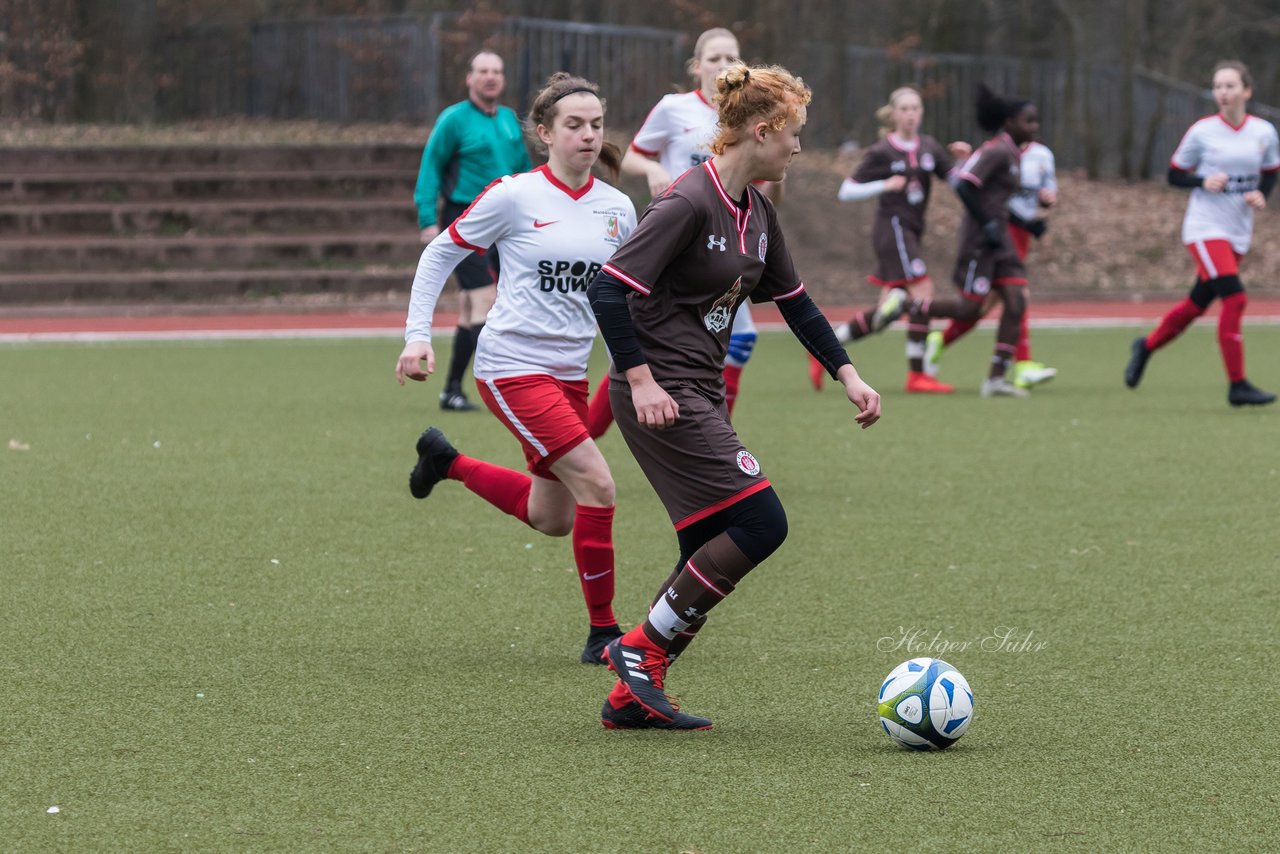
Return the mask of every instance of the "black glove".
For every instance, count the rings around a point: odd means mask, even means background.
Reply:
[[[1027,229],[1034,237],[1038,239],[1043,236],[1047,229],[1048,225],[1046,220],[1042,219],[1034,219],[1027,224]]]
[[[995,220],[989,220],[982,225],[982,232],[987,245],[991,248],[998,248],[1004,244],[1005,229],[1001,223]]]

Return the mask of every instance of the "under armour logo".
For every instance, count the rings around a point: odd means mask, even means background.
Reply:
[[[708,236],[708,243],[706,248],[709,250],[718,249],[722,252],[726,251],[726,247],[727,237],[718,237],[713,234]]]
[[[678,595],[674,589],[674,587],[669,587],[667,594],[672,600],[678,599]]]

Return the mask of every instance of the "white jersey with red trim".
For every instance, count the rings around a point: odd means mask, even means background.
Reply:
[[[1032,141],[1023,149],[1019,164],[1021,185],[1010,199],[1008,205],[1011,212],[1027,221],[1031,221],[1040,217],[1039,193],[1042,189],[1057,190],[1055,159],[1051,150],[1041,142]]]
[[[568,188],[544,165],[526,173],[501,178],[485,189],[465,212],[424,250],[415,278],[406,328],[406,341],[430,340],[431,316],[447,275],[468,252],[483,252],[496,245],[502,259],[496,300],[477,343],[473,373],[479,380],[541,373],[566,381],[584,379],[597,325],[585,292],[599,270],[635,227],[636,215],[631,199],[615,188],[592,177],[579,191]]]
[[[690,93],[665,95],[651,111],[632,141],[631,149],[647,157],[656,157],[671,179],[677,178],[689,169],[711,158],[710,144],[714,137],[718,126],[718,110],[705,99],[700,89]]]
[[[1171,159],[1171,167],[1205,177],[1220,173],[1228,175],[1227,185],[1221,193],[1212,193],[1200,188],[1192,189],[1183,224],[1182,239],[1185,245],[1212,239],[1228,240],[1237,253],[1246,254],[1252,241],[1253,211],[1242,198],[1244,194],[1259,187],[1261,173],[1280,170],[1280,142],[1274,124],[1248,114],[1239,127],[1232,127],[1220,113],[1200,119],[1189,128]]]

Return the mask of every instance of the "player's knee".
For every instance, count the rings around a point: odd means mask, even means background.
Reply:
[[[1024,289],[1017,287],[1008,287],[1004,299],[1004,311],[1014,316],[1020,316],[1026,312],[1027,301]]]
[[[566,537],[572,532],[574,523],[574,508],[540,508],[536,510],[531,506],[529,514],[529,525],[540,533],[553,537]]]
[[[590,472],[581,480],[579,491],[581,495],[575,497],[582,503],[603,507],[611,506],[615,503],[616,495],[616,487],[608,470],[601,472]]]
[[[983,301],[965,299],[961,301],[956,312],[956,320],[967,323],[975,322],[981,318],[983,310]]]
[[[726,357],[726,361],[740,367],[746,364],[751,358],[758,336],[755,331],[747,333],[735,333],[730,336]]]
[[[741,502],[729,532],[736,545],[752,563],[757,565],[762,562],[782,545],[788,534],[788,522],[785,511],[775,492],[770,487]]]

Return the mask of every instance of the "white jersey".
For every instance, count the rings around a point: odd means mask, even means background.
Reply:
[[[703,95],[699,89],[685,94],[671,94],[664,96],[650,112],[632,142],[631,149],[644,156],[658,158],[659,162],[672,180],[712,157],[710,146],[718,128],[718,111]]]
[[[713,155],[710,146],[718,130],[718,109],[707,100],[700,89],[687,93],[666,95],[652,109],[631,143],[630,149],[646,157],[656,158],[673,181],[691,168],[711,159]],[[731,335],[754,335],[756,330],[749,306],[743,303],[735,314]]]
[[[597,325],[585,292],[599,270],[636,226],[634,205],[624,193],[594,178],[576,192],[561,183],[545,164],[527,173],[502,178],[487,187],[455,222],[433,240],[423,252],[414,281],[406,329],[406,341],[430,341],[434,305],[450,272],[465,255],[497,245],[501,260],[496,300],[477,343],[473,373],[480,381],[538,373],[569,381],[584,379]]]
[[[1232,127],[1219,113],[1199,120],[1187,131],[1171,159],[1171,167],[1205,177],[1222,172],[1230,177],[1222,193],[1211,193],[1201,188],[1192,189],[1183,224],[1182,237],[1184,244],[1216,239],[1229,241],[1234,251],[1242,255],[1248,251],[1252,236],[1253,210],[1244,202],[1243,193],[1258,189],[1262,172],[1271,172],[1280,169],[1280,144],[1274,124],[1249,114],[1239,127]]]
[[[1054,155],[1050,149],[1041,143],[1033,141],[1022,152],[1019,166],[1021,178],[1021,186],[1009,200],[1008,207],[1010,211],[1026,221],[1032,221],[1040,217],[1039,192],[1045,188],[1057,192],[1057,187]]]

